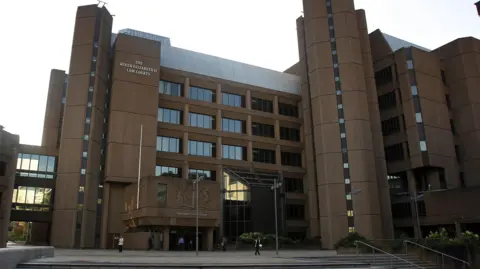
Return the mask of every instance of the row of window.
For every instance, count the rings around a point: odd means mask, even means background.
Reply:
[[[189,90],[189,99],[202,101],[212,103],[216,102],[216,91],[195,86],[191,86]],[[184,96],[183,85],[179,83],[175,83],[166,81],[160,81],[159,93],[167,95],[181,97],[179,96]],[[221,100],[222,104],[235,107],[246,107],[245,96],[229,93],[222,93]],[[253,97],[251,101],[251,108],[255,110],[271,113],[273,113],[273,101]],[[279,102],[278,106],[280,115],[295,117],[299,115],[297,106]]]
[[[178,167],[165,166],[161,166],[157,165],[156,168],[155,172],[155,176],[163,176],[176,177],[181,178],[182,176],[182,169]],[[215,171],[196,169],[189,169],[188,178],[191,179],[196,179],[197,175],[202,178],[206,180],[211,180],[215,181],[216,179],[216,175]]]
[[[52,189],[48,188],[31,187],[23,186],[19,186],[13,190],[12,203],[28,204],[45,205],[49,205],[51,201],[51,195]]]
[[[189,112],[189,126],[208,129],[216,129],[216,120],[214,116]],[[158,121],[161,122],[173,124],[183,124],[183,111],[165,108],[158,108]],[[227,118],[222,118],[222,131],[240,133],[246,133],[246,121],[238,120]],[[275,134],[273,125],[253,122],[252,125],[252,134],[258,136],[269,137],[274,138]],[[300,130],[295,128],[280,127],[280,140],[300,141]]]
[[[200,141],[190,140],[188,142],[188,155],[198,156],[216,157],[216,143]],[[173,137],[159,136],[158,135],[156,149],[161,152],[183,153],[182,144],[182,139]],[[246,160],[246,149],[245,147],[230,145],[222,145],[222,158],[226,159],[241,160]],[[271,150],[253,148],[253,161],[258,162],[276,164],[275,151]],[[281,161],[282,165],[295,166],[301,166],[301,153],[281,152]]]
[[[50,156],[31,154],[22,153],[18,153],[17,164],[16,170],[29,171],[42,172],[51,173],[55,173],[56,160],[56,156]]]

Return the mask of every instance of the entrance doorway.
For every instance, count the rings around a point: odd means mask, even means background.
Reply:
[[[177,251],[195,251],[196,242],[195,233],[195,227],[178,227],[170,230],[169,241],[170,250]],[[203,250],[203,233],[199,228],[199,240],[198,244],[199,246],[199,250]],[[183,250],[179,243],[181,237],[184,239],[184,243]]]

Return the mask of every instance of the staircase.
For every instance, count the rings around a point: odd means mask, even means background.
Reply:
[[[385,254],[377,253],[375,254],[340,254],[335,256],[315,257],[302,257],[301,259],[321,260],[322,262],[335,263],[341,263],[345,264],[352,263],[363,263],[370,264],[371,267],[392,268],[396,268],[429,269],[441,269],[437,265],[426,261],[421,260],[417,255],[413,254],[399,254],[392,256]]]

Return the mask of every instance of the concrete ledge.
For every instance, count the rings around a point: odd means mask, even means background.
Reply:
[[[39,247],[11,246],[13,247],[0,248],[0,269],[16,269],[18,264],[32,260],[44,257],[54,257],[54,248],[49,246],[43,247]]]

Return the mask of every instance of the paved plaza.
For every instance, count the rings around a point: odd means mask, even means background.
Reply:
[[[280,251],[278,257],[274,251],[263,251],[260,256],[255,256],[253,251],[238,251],[216,252],[199,252],[199,256],[195,256],[195,252],[189,251],[180,252],[176,251],[131,251],[127,250],[121,253],[115,250],[77,250],[55,249],[55,257],[32,260],[28,264],[36,265],[47,264],[68,265],[75,264],[105,265],[106,264],[126,266],[132,266],[136,265],[142,267],[150,265],[163,266],[172,266],[176,267],[180,265],[187,266],[218,267],[256,267],[264,265],[271,267],[276,265],[284,267],[289,265],[302,267],[312,265],[308,268],[321,264],[324,267],[332,267],[339,268],[343,267],[341,263],[321,262],[321,257],[333,256],[337,255],[335,251],[306,250],[296,251]],[[358,263],[357,267],[369,267],[366,264]],[[350,263],[344,267],[352,267]],[[311,258],[316,256],[316,260]]]

